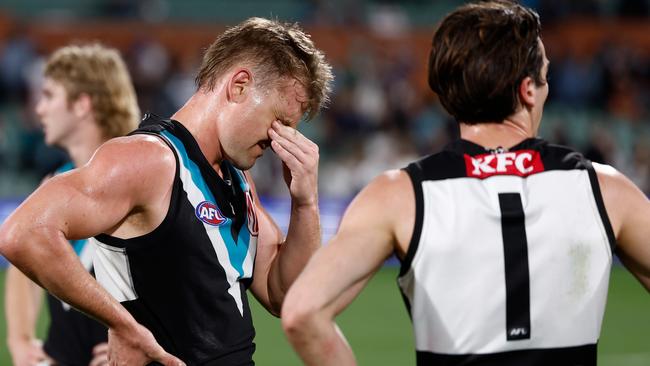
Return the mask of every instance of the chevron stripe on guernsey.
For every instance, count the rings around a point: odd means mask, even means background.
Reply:
[[[256,247],[250,245],[250,232],[244,227],[240,230],[236,242],[232,237],[230,228],[232,221],[227,218],[227,222],[219,226],[213,226],[203,222],[203,225],[215,251],[218,259],[223,268],[230,286],[228,292],[236,302],[239,312],[243,317],[243,308],[241,290],[239,284],[240,279],[252,277],[253,263],[255,257]],[[202,202],[207,201],[216,205],[217,202],[202,176],[196,163],[190,159],[182,142],[168,131],[162,131],[161,135],[167,139],[174,148],[181,162],[179,166],[179,175],[183,184],[183,188],[191,204],[196,207]]]

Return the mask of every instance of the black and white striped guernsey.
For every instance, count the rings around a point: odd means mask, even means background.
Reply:
[[[180,123],[148,115],[135,133],[155,135],[164,141],[174,153],[177,162],[169,209],[162,223],[149,234],[125,240],[106,235],[96,236],[98,246],[95,253],[94,263],[97,280],[127,308],[137,321],[147,327],[166,351],[180,358],[189,365],[217,365],[222,366],[253,365],[252,357],[255,347],[253,340],[255,334],[246,292],[251,283],[257,244],[257,219],[249,185],[243,173],[226,161],[221,164],[223,178],[219,176],[205,158],[193,137]]]
[[[418,365],[581,366],[596,366],[597,347],[606,300],[615,239],[604,206],[596,174],[590,162],[568,148],[552,145],[540,139],[528,139],[511,148],[491,151],[465,140],[454,141],[441,152],[409,165],[406,170],[412,180],[416,199],[415,229],[399,275],[398,282],[413,322]]]

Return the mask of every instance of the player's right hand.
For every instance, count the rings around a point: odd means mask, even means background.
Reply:
[[[274,151],[283,163],[283,168],[284,178],[289,190],[290,195],[292,200],[292,204],[303,205],[312,205],[317,204],[318,198],[318,178],[319,150],[317,145],[299,132],[295,128],[284,125],[278,121],[274,121],[268,133],[272,141],[271,146]]]
[[[36,339],[28,340],[13,340],[9,342],[9,348],[12,360],[14,366],[33,366],[46,361],[51,361],[49,357],[45,353],[42,348],[42,342]]]
[[[157,343],[151,332],[141,325],[137,324],[132,329],[121,329],[109,328],[108,335],[108,360],[110,366],[135,366],[146,365],[152,362],[157,362],[165,366],[186,366],[184,362],[168,353]]]

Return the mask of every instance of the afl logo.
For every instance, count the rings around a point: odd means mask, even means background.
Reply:
[[[222,214],[217,206],[211,202],[207,201],[202,201],[196,208],[195,213],[198,219],[207,224],[213,226],[219,226],[227,222],[228,219]]]

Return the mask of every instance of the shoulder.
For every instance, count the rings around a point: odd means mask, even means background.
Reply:
[[[414,207],[415,196],[411,179],[405,170],[390,170],[383,173],[371,181],[353,200],[348,211],[355,212],[365,218],[372,219],[376,222],[381,221],[392,221],[397,213],[410,212],[409,207]]]
[[[612,193],[619,192],[621,189],[626,190],[634,187],[634,184],[624,175],[612,166],[593,162],[592,165],[597,175],[601,191],[612,191]]]
[[[139,134],[113,138],[101,145],[98,151],[109,151],[114,154],[160,154],[174,156],[170,148],[160,137],[156,137],[152,135]]]
[[[608,165],[596,163],[592,163],[595,172],[597,176],[600,189],[607,204],[607,199],[610,198],[613,202],[624,201],[632,199],[646,198],[645,196],[637,186],[627,177],[613,167]]]
[[[174,154],[168,145],[159,138],[149,135],[134,135],[111,139],[99,147],[87,165],[99,168],[107,172],[122,173],[126,173],[130,171],[144,173],[151,171],[161,173],[167,170],[175,171],[175,158]]]
[[[77,169],[76,178],[86,182],[83,186],[93,190],[103,190],[117,194],[124,194],[134,198],[138,201],[145,200],[166,191],[171,187],[176,171],[176,160],[174,154],[165,142],[153,136],[143,135],[136,135],[114,138],[100,146],[88,163],[83,167]]]
[[[415,218],[416,197],[411,178],[404,169],[387,171],[374,179],[356,196],[347,209],[341,222],[339,232],[353,233],[355,235],[371,235],[378,242],[391,243],[401,256],[405,254],[414,226]]]
[[[368,194],[377,195],[381,197],[393,193],[399,192],[412,185],[410,176],[405,169],[396,169],[392,170],[389,170],[382,173],[371,181],[364,190],[368,192]]]
[[[597,176],[603,201],[614,231],[616,235],[624,223],[628,220],[630,215],[634,216],[648,207],[647,206],[648,199],[645,195],[631,180],[614,168],[608,165],[593,163],[594,170]]]

